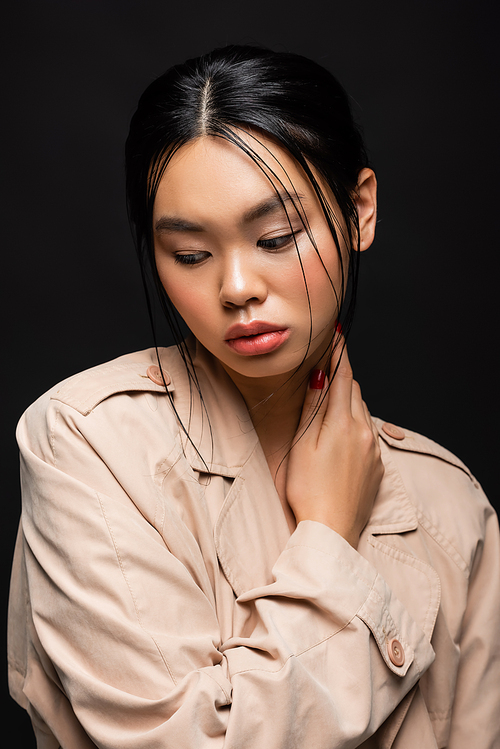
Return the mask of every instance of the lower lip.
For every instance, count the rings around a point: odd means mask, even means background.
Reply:
[[[257,335],[249,336],[245,336],[233,339],[227,340],[226,343],[232,350],[241,355],[248,356],[266,354],[276,350],[286,341],[290,334],[290,329],[285,329],[262,333]]]

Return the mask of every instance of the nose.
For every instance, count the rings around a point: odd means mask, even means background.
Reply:
[[[222,274],[220,284],[220,300],[222,305],[229,308],[242,307],[250,303],[261,303],[267,298],[267,285],[262,271],[257,267],[253,258],[249,257],[250,253],[243,250],[230,254],[222,265]]]

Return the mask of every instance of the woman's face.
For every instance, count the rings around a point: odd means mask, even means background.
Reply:
[[[257,142],[247,133],[245,139],[264,161],[264,172],[238,147],[221,138],[203,136],[182,147],[171,160],[160,183],[154,206],[153,223],[156,262],[160,279],[170,299],[195,336],[220,362],[233,379],[271,377],[293,372],[307,357],[306,368],[314,366],[327,347],[332,335],[337,315],[337,297],[341,297],[340,264],[336,247],[313,189],[301,169],[286,152],[264,137]],[[298,197],[320,254],[320,259],[287,192]],[[276,193],[277,189],[285,200],[286,213]],[[269,180],[271,169],[277,175]],[[308,296],[303,276],[307,279]]]

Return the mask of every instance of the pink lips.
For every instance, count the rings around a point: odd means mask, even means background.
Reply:
[[[289,328],[277,328],[276,324],[257,321],[245,324],[237,324],[230,327],[226,334],[225,339],[226,343],[232,350],[241,355],[249,356],[269,353],[275,350],[279,347],[286,341],[290,334]]]

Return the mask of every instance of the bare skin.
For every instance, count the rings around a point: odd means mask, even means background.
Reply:
[[[328,378],[322,390],[310,389],[307,382],[288,399],[284,396],[276,406],[272,398],[261,405],[248,405],[291,531],[302,520],[313,520],[326,524],[345,538],[356,549],[360,534],[369,518],[375,497],[384,472],[376,430],[362,397],[359,385],[354,378],[346,348],[328,394],[324,398],[328,383]],[[340,346],[332,361],[331,368],[333,372],[340,357]],[[311,416],[323,396],[324,399],[311,423]],[[289,439],[284,441],[285,429]]]
[[[269,160],[282,182],[275,185],[236,145],[204,135],[180,149],[170,163],[160,183],[154,207],[155,251],[158,273],[168,295],[196,337],[218,359],[243,396],[258,435],[291,530],[304,519],[326,524],[357,548],[361,531],[368,520],[383,472],[377,436],[345,352],[328,392],[311,423],[309,418],[322,393],[307,386],[311,369],[327,367],[325,351],[333,336],[337,314],[335,289],[341,293],[338,255],[321,208],[310,183],[289,155],[261,135],[262,157]],[[284,343],[268,352],[247,352],[228,344],[231,329],[261,321],[287,333]],[[361,250],[370,246],[374,235],[376,216],[376,179],[370,168],[359,172],[357,196]],[[275,195],[280,185],[299,197],[314,238],[321,249],[321,260],[292,204],[286,214]],[[307,279],[311,307],[304,292],[303,270]],[[334,370],[342,346],[336,348],[332,364]],[[260,147],[249,134],[250,145],[258,151]]]
[[[292,448],[287,466],[286,497],[298,524],[302,520],[314,520],[326,524],[345,538],[356,549],[360,535],[369,518],[375,497],[384,473],[377,432],[362,397],[359,385],[355,379],[345,350],[327,396],[320,405],[318,411],[307,430],[302,434],[302,427],[308,423],[311,410],[315,407],[322,391],[308,389],[304,403],[298,435],[302,435]]]

